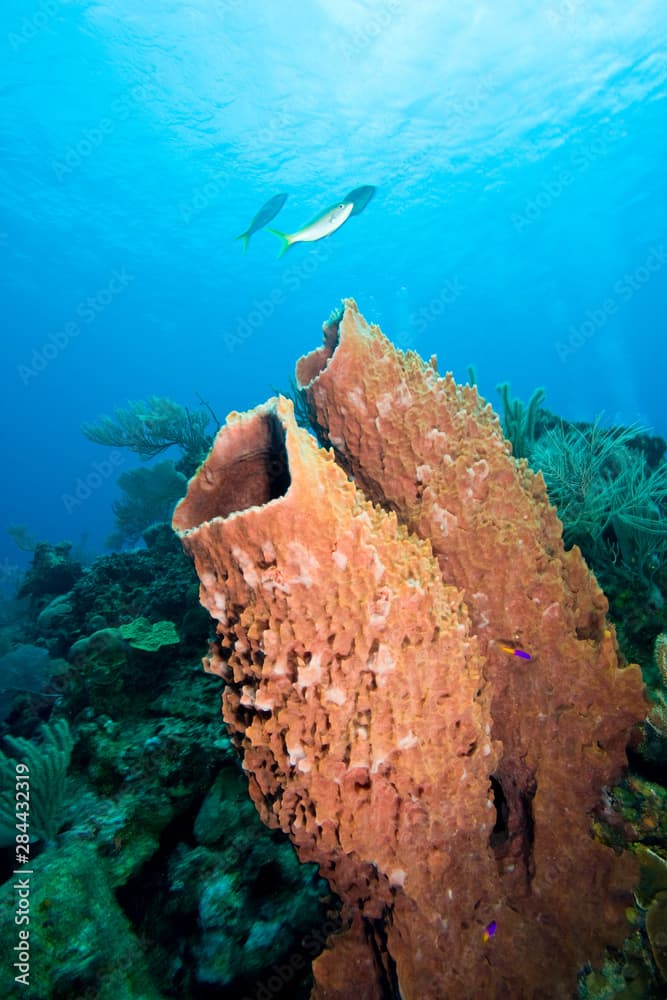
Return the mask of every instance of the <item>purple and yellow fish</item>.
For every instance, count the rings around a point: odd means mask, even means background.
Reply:
[[[483,936],[483,942],[486,943],[494,936],[497,928],[497,922],[493,919],[487,926],[484,931]]]
[[[517,647],[508,645],[501,644],[499,648],[509,654],[514,655],[520,658],[527,660],[531,660],[531,655],[527,652]]]

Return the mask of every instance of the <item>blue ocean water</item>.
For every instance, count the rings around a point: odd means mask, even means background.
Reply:
[[[3,352],[1,414],[6,443],[0,525],[20,523],[41,540],[69,539],[97,552],[111,529],[116,474],[136,463],[130,454],[112,468],[108,453],[82,436],[79,426],[132,400],[158,394],[195,407],[202,396],[220,416],[252,406],[288,385],[297,357],[319,344],[321,323],[344,296],[355,296],[364,314],[402,347],[411,347],[463,380],[474,363],[482,393],[497,406],[496,384],[506,380],[523,400],[543,385],[548,408],[570,419],[640,422],[667,436],[663,345],[667,310],[666,85],[667,7],[659,0],[631,4],[554,0],[538,5],[519,0],[458,6],[426,0],[312,0],[296,5],[249,1],[5,0],[0,11],[0,280]],[[236,239],[268,197],[284,191],[289,197],[274,225],[291,232],[357,185],[377,185],[374,200],[327,240],[295,247],[278,260],[279,241],[267,231],[253,235],[247,254]],[[0,567],[5,581],[28,559],[4,533],[0,539]],[[79,505],[66,503],[81,479],[97,484]]]

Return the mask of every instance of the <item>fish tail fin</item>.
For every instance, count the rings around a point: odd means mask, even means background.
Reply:
[[[248,247],[250,236],[247,232],[245,232],[234,238],[237,240],[243,240],[243,249],[244,253],[246,252]]]
[[[277,236],[282,242],[281,248],[278,255],[278,260],[282,257],[290,247],[292,245],[290,240],[288,236],[282,232],[273,228],[269,228],[267,231]]]

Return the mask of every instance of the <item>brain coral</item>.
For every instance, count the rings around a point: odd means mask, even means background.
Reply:
[[[296,372],[333,451],[325,452],[295,423],[290,402],[274,399],[246,414],[231,414],[174,516],[174,526],[197,563],[202,602],[218,622],[218,637],[204,666],[224,677],[223,714],[243,757],[253,799],[265,823],[286,830],[304,861],[315,861],[343,902],[347,928],[315,963],[314,998],[389,997],[416,1000],[571,997],[578,967],[623,938],[623,911],[635,869],[590,835],[590,816],[624,765],[628,731],[645,710],[638,668],[620,669],[614,629],[606,620],[607,603],[577,549],[567,553],[541,478],[513,459],[496,418],[473,389],[459,387],[414,355],[397,352],[376,327],[368,327],[350,299],[341,317],[325,329],[324,347],[301,360]],[[531,661],[515,658],[500,648],[515,644],[531,652]],[[495,920],[496,936],[485,942],[484,929]]]

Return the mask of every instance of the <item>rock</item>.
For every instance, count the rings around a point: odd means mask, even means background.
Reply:
[[[38,616],[37,621],[37,626],[41,634],[47,634],[66,630],[71,624],[73,612],[73,607],[71,601],[71,595],[69,592],[55,598],[44,607]]]
[[[15,885],[20,876],[4,884],[0,890],[0,935],[7,946],[18,944],[20,930],[29,930],[29,948],[24,950],[29,955],[27,985],[21,986],[19,995],[14,978],[18,971],[7,960],[0,967],[0,995],[38,1000],[54,996],[80,997],[94,996],[99,1000],[160,1000],[160,995],[153,985],[138,942],[109,885],[104,868],[91,844],[79,843],[47,850],[30,864],[33,875],[27,876],[30,924],[16,925],[14,919],[18,897]]]
[[[62,542],[55,545],[47,543],[38,543],[34,551],[32,562],[18,591],[18,598],[29,596],[35,598],[63,594],[69,591],[83,574],[83,569],[80,563],[70,558],[71,542]]]
[[[657,967],[664,981],[667,982],[667,892],[661,892],[655,898],[646,915],[646,927],[654,959]]]

